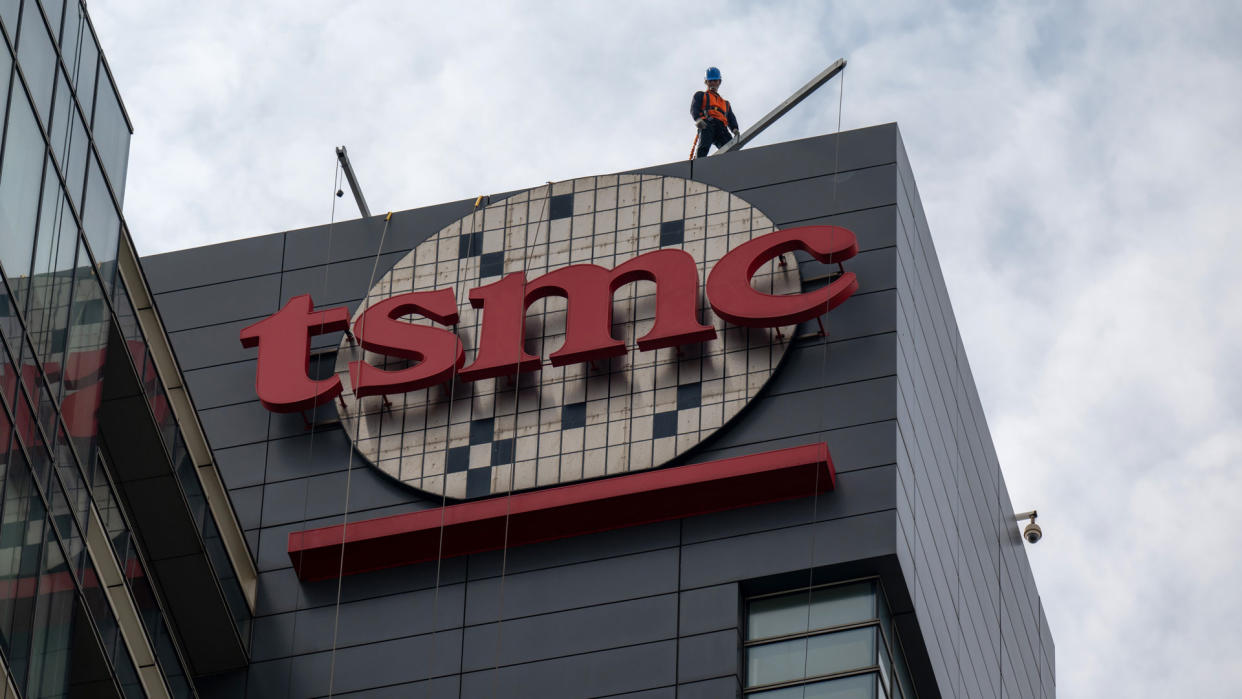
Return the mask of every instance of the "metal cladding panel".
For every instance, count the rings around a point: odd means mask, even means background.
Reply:
[[[978,404],[968,374],[936,367],[953,345],[939,336],[918,345],[908,339],[910,321],[948,305],[917,202],[894,124],[641,170],[696,180],[749,200],[781,227],[829,224],[852,229],[861,254],[845,263],[860,279],[856,295],[822,318],[828,338],[813,320],[801,324],[775,377],[729,425],[679,459],[681,464],[701,463],[826,441],[837,473],[837,490],[823,495],[644,525],[313,582],[298,579],[287,550],[290,533],[389,516],[438,508],[442,501],[401,485],[364,462],[339,428],[305,429],[301,415],[267,413],[253,394],[254,353],[238,343],[239,330],[297,295],[310,293],[317,306],[346,305],[352,313],[367,291],[378,252],[377,279],[411,247],[473,210],[473,199],[393,214],[385,236],[382,215],[145,259],[162,314],[185,313],[171,336],[241,520],[246,523],[260,573],[250,669],[199,683],[204,696],[312,696],[350,691],[373,696],[734,696],[741,686],[740,643],[747,595],[803,583],[811,567],[817,583],[848,574],[882,574],[899,622],[932,646],[911,660],[949,696],[963,659],[996,666],[1000,643],[995,627],[1000,596],[981,590],[1002,559],[979,542],[996,542],[997,514],[959,514],[980,493],[994,492],[1000,477],[981,413],[969,413],[979,483],[967,483],[943,455],[953,433],[932,419],[945,403]],[[962,536],[981,552],[964,563],[960,543],[919,538],[933,520],[980,530]],[[956,617],[954,560],[970,570],[961,580],[980,588],[978,615]],[[926,253],[933,281],[922,282],[915,308],[907,270]],[[1007,595],[1006,617],[1022,624],[1028,595]],[[805,289],[831,268],[801,257]],[[313,337],[312,346],[330,361],[340,335]],[[942,335],[957,338],[950,313],[938,310]],[[249,253],[253,257],[234,269],[211,261]],[[329,403],[307,418],[330,422],[337,410]],[[969,692],[991,690],[983,670]],[[1030,575],[1010,553],[1013,576]],[[959,375],[965,388],[952,391],[948,379]],[[257,296],[232,303],[247,288]]]

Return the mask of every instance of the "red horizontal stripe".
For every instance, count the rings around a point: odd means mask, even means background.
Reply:
[[[635,473],[409,513],[290,533],[287,551],[301,580],[322,580],[352,574],[473,553],[567,537],[812,495],[816,482],[820,493],[835,487],[835,473],[826,443],[818,443],[698,464]]]

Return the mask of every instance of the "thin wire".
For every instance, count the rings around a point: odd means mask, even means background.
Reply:
[[[328,231],[328,241],[324,267],[324,277],[321,293],[321,300],[326,294],[328,272],[331,261],[331,255],[337,197],[336,192],[340,190],[342,171],[340,162],[337,158],[334,162],[334,184],[331,197],[330,220]],[[316,416],[319,406],[315,406],[311,411],[311,419],[308,449],[308,460],[313,459],[316,427],[318,423]],[[296,630],[299,610],[303,597],[303,591],[302,586],[298,586],[295,595],[295,600],[291,638],[296,638]],[[303,508],[301,521],[305,522],[307,518],[309,495],[309,483],[304,492]],[[292,685],[293,663],[290,663],[286,684],[290,690]],[[300,564],[305,552],[299,551],[298,556]]]
[[[812,510],[810,522],[810,548],[808,556],[808,574],[806,624],[807,631],[811,631],[811,618],[814,584],[814,565],[816,534],[816,524],[818,516],[820,469],[818,465],[814,469],[815,476],[812,494]],[[842,72],[838,106],[838,120],[834,148],[834,155],[832,197],[832,210],[835,211],[837,197],[836,184],[838,177],[843,105],[843,84],[844,72]],[[824,333],[824,355],[821,364],[821,374],[820,387],[825,386],[827,379],[830,341],[829,330],[829,314],[826,310],[822,318]],[[809,670],[809,641],[805,641],[803,678],[807,677]],[[827,429],[826,422],[826,410],[820,410],[819,433],[825,433]],[[789,342],[793,341],[792,331]]]
[[[334,685],[335,657],[339,624],[339,614],[343,583],[343,568],[345,552],[345,538],[347,533],[352,475],[352,465],[356,449],[350,449],[347,463],[346,480],[344,499],[345,505],[341,529],[342,535],[341,552],[338,561],[337,590],[335,603],[332,646],[330,658],[329,698],[333,696]],[[391,211],[385,219],[368,284],[359,307],[363,307],[369,299],[370,291],[374,285],[376,273],[391,219]],[[357,402],[357,425],[356,430],[360,432],[363,413],[361,406],[361,397]]]
[[[437,638],[437,628],[439,593],[442,572],[444,533],[447,502],[448,476],[447,457],[446,457],[441,485],[440,519],[438,533],[435,576],[433,592],[432,621],[429,658],[435,658],[435,646]],[[453,409],[458,372],[454,371],[450,376],[448,396],[448,406],[445,420],[446,437],[445,448],[448,449],[448,436],[451,431]],[[479,195],[471,212],[468,235],[467,259],[473,256],[474,234],[477,214],[484,197]],[[453,286],[455,298],[460,298],[462,263],[460,253],[455,266],[455,280]],[[424,685],[424,695],[430,691],[430,681],[433,670],[429,662]],[[440,261],[437,247],[436,260],[437,266]],[[429,392],[427,404],[431,402]],[[424,470],[427,463],[424,459]]]
[[[499,654],[501,649],[504,612],[504,583],[507,567],[507,555],[511,508],[512,492],[517,465],[516,452],[516,444],[518,405],[518,399],[520,392],[520,367],[515,370],[514,393],[514,462],[511,470],[506,499],[506,509],[502,547],[502,563],[499,584],[498,599],[498,615],[496,629],[496,644],[494,652],[492,697],[496,695],[496,689],[498,681]],[[539,214],[535,223],[535,234],[530,246],[537,245],[548,203],[552,196],[553,187],[550,182],[547,186],[547,196],[542,199]],[[521,297],[525,298],[525,281]],[[549,255],[547,265],[551,264]],[[550,219],[548,225],[550,230]]]

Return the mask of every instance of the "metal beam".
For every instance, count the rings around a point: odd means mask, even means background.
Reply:
[[[343,169],[350,187],[362,216],[368,218],[372,215],[370,210],[365,200],[348,156],[345,146],[337,146],[336,153],[339,161]]]
[[[840,58],[812,79],[778,106],[763,117],[738,137],[719,149],[715,155],[721,154],[740,148],[752,140],[773,123],[796,106],[807,97],[837,74],[844,70],[846,63],[845,58]]]

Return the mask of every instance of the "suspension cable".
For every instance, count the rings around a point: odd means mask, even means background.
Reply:
[[[334,183],[331,197],[330,218],[328,229],[328,242],[325,256],[323,284],[321,288],[320,301],[326,295],[328,274],[330,263],[335,220],[335,210],[338,197],[336,192],[340,191],[342,171],[339,159],[334,164]],[[313,460],[316,429],[318,425],[317,414],[319,405],[311,408],[307,456],[308,463]],[[293,610],[292,638],[296,638],[296,629],[300,608],[304,599],[302,586],[299,585],[295,593],[295,602]],[[301,522],[305,522],[307,518],[310,487],[308,483],[304,492]],[[292,689],[293,663],[290,663],[285,687]],[[305,551],[299,551],[297,564],[299,568]]]
[[[811,613],[813,601],[816,534],[817,527],[820,477],[821,468],[816,466],[814,473],[809,539],[807,600],[806,611],[806,631],[811,631]],[[835,135],[831,206],[831,211],[835,213],[837,198],[837,187],[843,104],[843,90],[844,72],[842,72],[839,93],[837,130]],[[824,354],[821,363],[821,372],[820,387],[825,388],[827,383],[830,342],[829,328],[830,316],[827,309],[822,317]],[[826,441],[827,421],[827,410],[820,410],[818,432]],[[809,670],[809,640],[804,640],[804,666],[802,676],[807,677]],[[791,345],[795,335],[791,332],[790,339]]]
[[[443,558],[443,551],[448,483],[448,468],[446,455],[441,481],[440,520],[438,530],[436,561],[433,592],[432,621],[429,657],[434,658],[437,636],[438,608]],[[457,372],[453,371],[449,379],[448,402],[446,417],[445,449],[447,454],[452,422],[452,413],[457,382]],[[467,261],[474,255],[474,230],[479,209],[487,197],[480,195],[476,198],[470,216],[469,231],[466,231],[467,239]],[[461,298],[460,289],[461,284],[462,262],[459,254],[455,267],[455,277],[453,288],[455,298]],[[430,681],[433,670],[429,663],[423,687],[425,691],[420,693],[425,696],[430,690]],[[440,260],[437,246],[436,260],[437,266]],[[427,405],[431,402],[429,387]],[[426,459],[423,464],[425,481]],[[464,584],[469,585],[468,575]]]
[[[504,585],[507,568],[507,558],[511,511],[512,493],[517,468],[516,445],[521,369],[516,367],[513,387],[514,395],[514,460],[511,468],[508,486],[505,497],[506,507],[502,545],[502,562],[499,582],[498,599],[498,615],[496,625],[496,641],[493,660],[493,678],[492,696],[496,696],[496,691],[499,679],[499,657],[501,648],[504,613]],[[553,195],[553,182],[547,183],[547,196],[541,199],[540,212],[535,221],[535,232],[529,248],[538,244],[540,235],[544,227],[544,215],[550,211],[547,205]],[[551,257],[550,252],[545,258],[545,266],[551,267]],[[525,298],[525,280],[521,297]],[[550,218],[548,224],[550,243]]]
[[[334,687],[335,659],[339,626],[339,618],[343,581],[343,567],[346,547],[345,542],[348,528],[352,474],[352,466],[356,449],[350,449],[347,463],[344,499],[345,506],[342,522],[342,542],[338,565],[337,586],[334,613],[332,644],[330,659],[329,688],[328,697],[332,698]],[[369,298],[371,288],[374,286],[375,277],[393,212],[388,212],[385,218],[370,277],[359,308],[363,308]],[[360,433],[363,414],[360,396],[356,402],[356,433]],[[360,342],[358,351],[362,351]],[[381,407],[381,412],[386,408]]]

